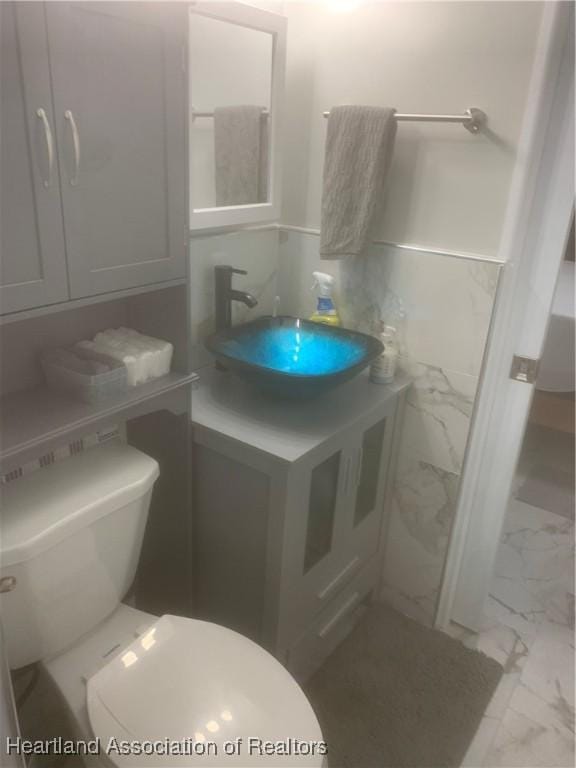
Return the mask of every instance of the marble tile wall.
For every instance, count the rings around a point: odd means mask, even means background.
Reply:
[[[238,289],[248,291],[258,300],[258,304],[253,310],[238,302],[233,305],[233,323],[243,322],[272,312],[276,289],[278,266],[278,231],[274,230],[246,230],[190,238],[191,316],[194,370],[210,363],[210,358],[204,347],[204,340],[214,329],[214,265],[227,264],[248,271],[246,276],[234,275],[234,284]]]
[[[398,327],[402,367],[415,378],[408,397],[389,530],[381,598],[420,621],[430,623],[433,619],[456,501],[481,366],[499,274],[499,264],[375,244],[363,257],[339,261],[319,261],[317,235],[284,230],[280,234],[278,284],[282,313],[310,316],[316,303],[311,287],[313,271],[319,269],[335,275],[340,286],[336,299],[345,326],[371,333],[377,332],[382,321]]]

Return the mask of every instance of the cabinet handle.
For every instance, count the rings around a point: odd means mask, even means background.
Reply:
[[[52,181],[52,174],[54,158],[54,151],[52,134],[49,122],[45,111],[43,108],[39,108],[36,113],[37,117],[41,120],[43,125],[48,159],[48,177],[42,181],[45,188],[50,188]]]
[[[363,456],[363,446],[359,450],[356,472],[356,488],[360,485],[361,476],[362,472]]]
[[[317,593],[317,597],[321,600],[326,599],[329,595],[333,593],[338,586],[348,576],[353,572],[360,563],[360,558],[356,555],[330,583],[319,592]]]
[[[358,601],[360,596],[358,592],[357,592],[352,595],[336,613],[318,632],[318,636],[323,640],[335,627],[351,610],[355,606]]]
[[[80,143],[79,134],[74,116],[71,110],[66,110],[64,114],[65,119],[69,122],[71,128],[74,151],[74,159],[75,163],[74,174],[70,179],[70,184],[75,187],[78,183],[78,180],[80,164]]]
[[[348,492],[349,482],[350,466],[351,462],[350,458],[346,458],[344,472],[344,487],[342,492],[343,496],[346,496]]]

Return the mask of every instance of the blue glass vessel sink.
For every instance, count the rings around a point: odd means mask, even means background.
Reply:
[[[224,367],[262,388],[284,397],[298,398],[315,396],[355,376],[383,351],[380,340],[362,333],[291,317],[278,317],[263,317],[251,322],[219,331],[207,339],[206,346]]]

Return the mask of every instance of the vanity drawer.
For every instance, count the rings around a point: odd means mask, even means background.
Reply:
[[[311,624],[319,614],[331,605],[331,601],[339,595],[352,581],[356,579],[374,556],[378,537],[373,535],[372,540],[358,542],[356,547],[348,548],[346,553],[337,553],[322,563],[318,573],[311,573],[292,584],[291,588],[286,590],[282,596],[280,606],[278,639],[280,646],[289,647]]]
[[[287,655],[287,667],[301,684],[310,677],[345,638],[363,616],[372,598],[372,592],[378,578],[378,558],[373,558],[348,585],[332,599],[295,643],[289,649]]]

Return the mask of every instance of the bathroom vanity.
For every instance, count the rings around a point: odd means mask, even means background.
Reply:
[[[401,378],[388,387],[371,383],[367,371],[319,399],[292,401],[269,398],[225,371],[205,369],[192,396],[195,519],[196,611],[199,616],[231,627],[264,645],[302,680],[311,674],[345,636],[364,611],[379,580],[394,459],[409,379]]]

